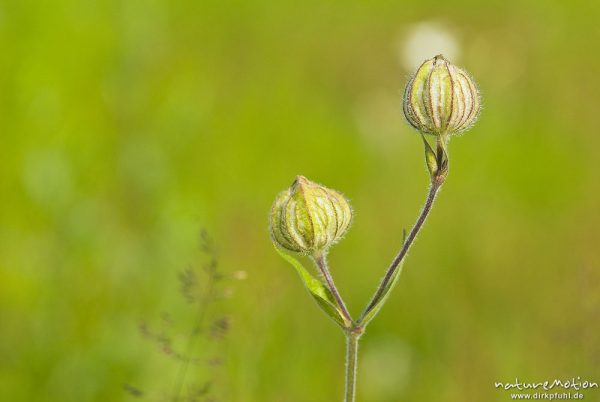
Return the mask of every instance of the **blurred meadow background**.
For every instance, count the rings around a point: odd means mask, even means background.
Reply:
[[[494,388],[494,382],[578,377],[600,382],[600,204],[598,108],[600,104],[600,2],[578,1],[305,1],[53,1],[0,1],[0,399],[4,401],[93,401],[170,400],[181,365],[172,354],[184,348],[194,321],[194,308],[185,301],[186,268],[199,270],[199,287],[207,285],[202,269],[213,259],[198,243],[203,228],[216,245],[219,274],[218,293],[204,324],[207,329],[222,319],[222,336],[199,336],[183,390],[200,389],[203,400],[243,402],[341,401],[343,386],[343,335],[310,300],[293,270],[272,249],[267,218],[273,198],[300,174],[345,193],[355,209],[355,221],[347,237],[331,251],[332,272],[354,315],[364,307],[419,211],[428,183],[420,137],[403,121],[401,94],[409,75],[422,60],[440,53],[475,76],[483,96],[484,109],[475,128],[450,143],[451,172],[431,216],[409,256],[400,283],[362,341],[357,400],[366,402],[507,401],[507,393]],[[585,399],[600,398],[599,390],[590,390]],[[165,342],[144,333],[145,325]]]

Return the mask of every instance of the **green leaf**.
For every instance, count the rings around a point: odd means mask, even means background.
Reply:
[[[394,275],[378,298],[370,303],[370,308],[364,312],[360,320],[359,318],[359,323],[363,328],[367,326],[371,320],[375,317],[387,300],[392,290],[397,283],[403,268],[403,261],[394,274]]]
[[[435,176],[439,168],[437,155],[436,154],[431,147],[422,133],[421,137],[423,141],[425,149],[425,158],[429,173],[431,177]]]
[[[449,161],[447,149],[447,144],[448,138],[444,136],[440,136],[437,140],[437,159],[438,171],[436,172],[436,176],[446,176],[448,172]]]
[[[307,269],[305,269],[301,262],[291,255],[287,254],[277,247],[275,247],[278,253],[295,268],[305,286],[314,299],[324,312],[338,324],[343,328],[347,328],[351,326],[351,323],[343,316],[330,290],[320,281],[311,275]]]

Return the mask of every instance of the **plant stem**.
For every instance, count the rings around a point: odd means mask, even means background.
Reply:
[[[401,263],[405,257],[429,214],[435,199],[438,191],[443,183],[443,178],[433,178],[430,186],[424,206],[416,222],[404,242],[401,249],[392,262],[387,271],[383,279],[373,297],[361,316],[358,321],[359,325],[363,320],[373,307],[374,308],[377,302],[382,296],[387,286],[394,276]]]
[[[350,326],[354,322],[344,302],[339,293],[331,275],[328,267],[327,258],[325,253],[322,253],[315,256],[314,257],[315,262],[326,281],[328,287],[340,308],[341,312]]]
[[[361,332],[349,331],[346,334],[346,371],[345,402],[355,402],[356,377],[358,358],[358,346]]]

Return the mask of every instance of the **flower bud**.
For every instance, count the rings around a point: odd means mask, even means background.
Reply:
[[[422,133],[440,136],[456,134],[466,130],[472,126],[477,119],[480,109],[480,95],[474,82],[466,72],[448,62],[441,54],[424,62],[407,84],[404,95],[404,113],[409,123]]]
[[[270,221],[270,229],[273,242],[278,246],[289,251],[315,255],[326,251],[331,245],[340,240],[348,228],[352,218],[352,210],[347,200],[339,192],[329,189],[310,181],[302,176],[298,176],[290,188],[280,193],[276,198],[271,210]]]

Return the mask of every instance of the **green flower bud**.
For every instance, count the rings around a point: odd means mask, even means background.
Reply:
[[[480,109],[480,95],[474,82],[466,72],[448,62],[441,54],[424,62],[407,84],[404,95],[404,113],[409,123],[422,133],[442,136],[456,134],[466,130],[472,126],[477,119]]]
[[[273,242],[278,246],[289,251],[315,255],[325,252],[345,234],[351,222],[352,216],[352,210],[347,200],[339,192],[332,190],[310,181],[302,176],[298,176],[289,189],[282,192],[277,196],[271,210],[270,221],[270,231]]]

